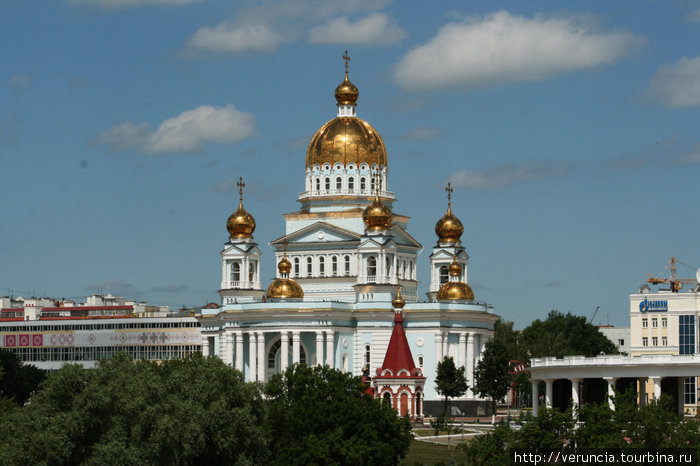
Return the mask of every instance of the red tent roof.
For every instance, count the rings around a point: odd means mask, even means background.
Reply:
[[[412,378],[417,376],[416,369],[410,348],[402,325],[403,319],[401,313],[396,313],[394,320],[395,324],[382,367],[377,370],[377,378],[388,377],[394,378],[399,377],[410,377]],[[388,369],[394,375],[381,375]],[[405,374],[398,375],[401,370],[408,370],[409,374]]]

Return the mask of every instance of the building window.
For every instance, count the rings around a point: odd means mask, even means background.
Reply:
[[[642,321],[642,328],[647,328],[648,326],[648,320],[645,318],[643,318]]]
[[[365,352],[364,359],[364,364],[368,369],[370,368],[371,354],[371,346],[367,343],[364,348]]]
[[[376,178],[372,177],[371,182],[371,191],[374,192],[375,190],[375,179]]]
[[[333,256],[332,259],[332,274],[333,276],[337,276],[338,274],[338,260],[337,256]]]
[[[662,346],[668,346],[668,338],[664,336],[663,338],[662,336]]]
[[[325,190],[328,191],[330,190],[330,179],[331,178],[327,177],[325,179]]]
[[[325,274],[325,259],[324,257],[320,257],[319,260],[319,274],[320,276],[324,276]]]
[[[236,281],[234,282],[240,281],[240,264],[236,262],[235,261],[232,265],[232,275],[231,277],[232,281]]]
[[[444,265],[440,267],[439,272],[439,283],[441,284],[445,283],[449,281],[449,275],[448,266]]]
[[[697,399],[696,390],[696,381],[695,377],[691,377],[684,379],[684,404],[696,404]]]
[[[251,282],[255,279],[254,278],[255,267],[253,263],[249,263],[249,268],[248,281]]]
[[[385,392],[382,398],[384,404],[391,406],[391,396],[390,392]]]
[[[354,189],[354,177],[349,177],[348,180],[348,189],[351,191],[355,190]]]
[[[658,337],[652,337],[652,346],[658,346]]]
[[[695,354],[695,315],[681,315],[679,318],[679,354]]]
[[[361,177],[360,182],[360,189],[361,191],[365,191],[366,189],[366,181],[365,177]]]
[[[300,275],[300,260],[297,256],[297,258],[294,258],[294,273],[295,277],[299,277]]]
[[[350,275],[350,256],[346,255],[344,259],[345,263],[345,275]]]
[[[388,277],[390,276],[391,270],[391,260],[388,256],[386,259],[386,271],[385,276]]]
[[[624,339],[618,339],[618,346],[620,347],[624,346],[625,343]]]
[[[376,258],[373,256],[369,256],[367,260],[367,275],[371,277],[372,277],[376,276],[377,272],[377,267]]]
[[[642,345],[643,347],[647,347],[648,345],[648,339],[647,337],[643,337],[642,340]]]
[[[309,276],[309,277],[313,275],[313,266],[312,259],[313,258],[309,257],[307,259],[307,276]]]
[[[666,319],[665,317],[661,319],[662,324],[662,328],[667,328],[667,317]]]
[[[658,326],[658,320],[657,318],[653,318],[652,321],[652,326],[653,328],[657,328]]]
[[[320,179],[318,178],[317,177],[315,181],[316,183],[316,192],[320,192]]]
[[[341,189],[342,191],[342,179],[341,177],[337,177],[336,180],[336,190],[340,191]]]
[[[419,368],[423,369],[424,360],[423,356],[419,356],[418,359],[418,364]]]

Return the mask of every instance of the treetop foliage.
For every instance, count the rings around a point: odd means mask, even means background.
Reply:
[[[468,387],[465,375],[465,370],[463,366],[458,369],[452,357],[445,357],[443,360],[438,362],[435,381],[435,385],[436,391],[447,399],[461,396],[467,391]]]

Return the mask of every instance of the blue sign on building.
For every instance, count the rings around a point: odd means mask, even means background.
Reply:
[[[649,300],[645,297],[644,301],[640,302],[639,308],[640,312],[668,312],[668,300]]]

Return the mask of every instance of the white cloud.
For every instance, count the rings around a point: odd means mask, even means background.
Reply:
[[[606,32],[598,30],[591,18],[573,17],[547,17],[539,14],[533,18],[512,15],[506,11],[499,11],[485,17],[447,24],[430,41],[411,50],[402,58],[395,70],[395,78],[404,88],[412,90],[426,90],[451,87],[465,89],[479,88],[514,82],[542,80],[563,74],[617,62],[631,50],[645,43],[644,37],[628,32]]]
[[[309,42],[321,44],[373,45],[388,46],[407,37],[407,33],[385,14],[377,12],[355,22],[351,22],[347,17],[336,18],[311,29],[308,36]]]
[[[199,2],[202,0],[69,0],[69,3],[81,5],[98,6],[107,9],[116,9],[140,6],[155,5],[163,5],[165,6],[180,5]]]
[[[570,171],[570,164],[562,161],[544,161],[530,160],[519,165],[511,162],[492,167],[481,171],[468,169],[457,171],[447,179],[454,187],[472,189],[495,189],[504,188],[519,182],[533,181],[539,179],[566,176]]]
[[[142,293],[136,289],[134,285],[116,277],[103,280],[97,283],[91,284],[85,287],[85,290],[92,293],[110,294],[127,298],[136,298],[140,297]]]
[[[11,77],[10,81],[12,86],[15,90],[19,92],[23,92],[27,90],[30,86],[31,82],[31,76],[25,75],[18,75]]]
[[[237,110],[233,105],[229,104],[225,107],[201,106],[193,110],[186,111],[178,116],[164,121],[154,133],[146,123],[136,124],[127,122],[113,127],[102,132],[95,138],[95,142],[109,145],[114,150],[121,150],[134,146],[139,152],[157,154],[190,152],[197,152],[201,151],[205,143],[234,144],[253,136],[256,131],[254,118],[251,114]]]
[[[699,8],[688,15],[687,15],[686,19],[693,22],[700,22],[700,8]]]
[[[305,31],[319,22],[335,16],[361,11],[375,11],[382,8],[388,1],[357,0],[320,2],[312,0],[285,0],[277,2],[266,2],[262,4],[238,10],[234,19],[223,21],[213,27],[201,27],[192,37],[185,48],[190,51],[238,54],[248,52],[271,52],[282,45],[298,41],[306,35]],[[396,40],[397,33],[402,30],[383,15],[387,23],[382,27],[381,17],[371,16],[355,23],[353,27],[363,27],[363,33],[369,32],[374,35],[362,42],[356,36],[351,43],[373,44],[378,40],[380,44],[390,40]],[[326,43],[330,36],[319,43]]]
[[[646,92],[646,96],[659,101],[664,105],[669,108],[696,106],[700,105],[700,56],[690,59],[683,57],[674,64],[664,66],[657,70],[651,80],[650,85]]]
[[[444,135],[444,131],[440,128],[428,127],[416,127],[411,129],[405,134],[401,136],[401,138],[410,141],[423,141],[436,139],[441,137]]]
[[[190,40],[189,46],[194,49],[236,54],[246,52],[255,51],[270,52],[286,41],[284,36],[274,31],[267,24],[258,24],[238,25],[230,23],[222,23],[213,28],[205,27],[198,30]]]

